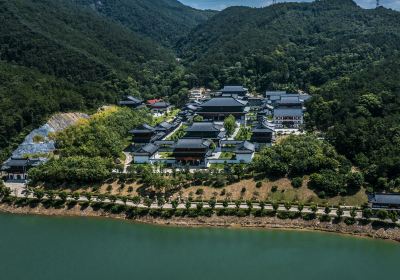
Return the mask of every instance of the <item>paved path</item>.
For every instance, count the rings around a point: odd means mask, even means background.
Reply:
[[[124,152],[124,153],[126,157],[124,164],[124,168],[123,173],[127,173],[127,170],[131,163],[133,159],[132,156],[132,154],[128,152]]]
[[[160,209],[173,209],[172,204],[168,202],[161,206],[156,203],[154,203],[149,207],[142,202],[136,204],[129,200],[125,202],[119,199],[113,202],[108,198],[102,201],[98,200],[96,195],[92,195],[91,200],[92,201],[111,203],[111,202],[118,205],[124,205],[141,208]],[[35,198],[32,192],[27,193],[26,190],[25,185],[21,183],[7,183],[5,185],[11,189],[11,195],[20,198]],[[295,213],[299,211],[297,205],[293,205],[288,211],[283,204],[279,204],[278,211],[285,211]],[[350,212],[355,207],[349,206],[342,206],[343,213],[342,217],[351,217]],[[191,202],[190,209],[197,209],[197,204],[202,203],[205,210],[210,208],[208,202]],[[87,202],[88,200],[85,196],[81,196],[77,199],[68,196],[67,201]],[[321,215],[325,215],[325,207],[318,207],[316,214]],[[304,206],[302,213],[313,213],[309,206]],[[226,208],[229,209],[233,209],[237,208],[236,203],[230,202]],[[358,209],[356,212],[356,219],[362,219],[362,210]],[[177,209],[186,209],[186,202],[182,202],[178,204]],[[337,217],[336,212],[337,208],[331,208],[330,217]],[[223,203],[219,202],[215,204],[215,209],[224,209]],[[265,204],[264,210],[273,210],[273,204]],[[241,203],[239,208],[245,210],[250,207],[245,203]],[[252,203],[252,209],[261,209],[259,203]],[[380,221],[378,218],[371,218],[372,221]],[[61,200],[58,196],[53,199]],[[386,222],[392,222],[389,218]],[[400,225],[400,221],[395,222]]]

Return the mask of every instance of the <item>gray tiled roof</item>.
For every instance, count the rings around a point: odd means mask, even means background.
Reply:
[[[278,96],[285,95],[288,93],[285,91],[266,91],[266,95],[274,96]]]
[[[134,129],[129,131],[129,133],[145,132],[146,131],[151,132],[155,130],[155,128],[147,124],[144,124]]]
[[[232,97],[217,97],[209,100],[200,105],[202,107],[223,107],[225,106],[230,107],[234,107],[239,106],[243,107],[247,105],[247,102],[245,101],[236,99]]]
[[[170,106],[171,105],[167,102],[161,101],[150,105],[150,107],[155,108],[166,108]]]
[[[282,96],[280,100],[279,99],[278,104],[300,104],[302,103],[299,97],[297,95],[295,96]]]
[[[396,194],[376,194],[370,197],[370,202],[378,204],[398,205],[400,206],[400,195]]]
[[[200,131],[208,132],[212,132],[221,131],[223,127],[222,125],[218,125],[212,122],[194,122],[191,126],[186,129],[187,132]]]
[[[244,141],[242,144],[238,145],[238,146],[235,151],[237,153],[253,153],[255,150],[255,146],[254,144],[247,141]]]
[[[157,152],[157,151],[159,148],[158,146],[151,143],[148,144],[142,147],[133,153],[135,156],[135,154],[137,155],[144,154],[148,155],[152,155]]]
[[[299,108],[276,108],[273,113],[275,117],[276,116],[303,116],[303,110]]]
[[[120,105],[139,104],[143,102],[143,101],[138,98],[131,96],[127,96],[125,99],[119,102]]]
[[[172,128],[172,124],[169,123],[164,121],[157,125],[156,130],[160,128],[163,129],[168,130]]]
[[[208,148],[211,144],[211,142],[207,140],[201,139],[179,139],[175,145],[175,148],[182,149],[189,149],[194,148],[192,149],[204,148]]]
[[[225,92],[244,92],[248,91],[247,89],[242,86],[224,86],[224,88],[220,91]]]

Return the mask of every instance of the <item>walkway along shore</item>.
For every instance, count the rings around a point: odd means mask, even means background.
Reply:
[[[240,204],[230,203],[224,207],[223,203],[217,202],[214,207],[202,202],[181,203],[174,205],[168,202],[162,205],[155,203],[145,205],[143,202],[135,203],[118,199],[112,201],[107,198],[100,201],[93,195],[90,201],[85,196],[75,197],[69,196],[64,200],[57,196],[52,198],[52,202],[58,202],[58,207],[48,206],[49,198],[45,195],[40,201],[31,194],[27,195],[20,189],[14,189],[10,195],[11,201],[6,199],[0,203],[0,211],[11,213],[24,214],[96,217],[107,217],[133,220],[139,222],[155,224],[191,227],[205,226],[216,227],[271,228],[306,230],[316,230],[400,241],[400,222],[393,223],[390,219],[383,221],[376,218],[364,219],[359,208],[351,219],[351,207],[342,207],[343,213],[342,218],[338,219],[336,209],[332,208],[327,214],[324,207],[319,207],[313,211],[310,206],[305,206],[300,212],[296,204],[290,207],[280,204],[277,210],[272,204],[266,204],[262,208],[259,203],[248,204],[244,203]],[[316,216],[311,219],[303,219],[307,214]],[[113,211],[113,206],[119,206],[120,211]],[[352,223],[344,223],[345,219],[355,221]],[[204,216],[195,212],[207,212]],[[246,215],[231,215],[240,212]],[[27,203],[15,203],[19,200]],[[256,215],[261,212],[266,215]],[[98,207],[99,204],[107,207]]]

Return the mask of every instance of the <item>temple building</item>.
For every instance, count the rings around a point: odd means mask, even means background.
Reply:
[[[132,141],[135,143],[141,143],[139,144],[145,143],[149,143],[155,140],[156,138],[157,133],[155,128],[147,124],[144,124],[134,129],[129,131],[130,134],[132,134]]]
[[[159,147],[154,144],[150,143],[146,145],[141,147],[140,147],[132,153],[133,157],[133,162],[137,164],[150,163],[152,163],[152,160],[155,160]]]
[[[174,146],[173,151],[173,155],[178,165],[204,166],[206,165],[206,158],[212,154],[211,148],[212,142],[208,140],[200,139],[179,139]]]
[[[143,105],[144,101],[140,99],[132,96],[127,96],[127,97],[120,101],[119,100],[119,104],[120,106],[124,106],[132,108],[137,108]]]
[[[232,97],[216,97],[207,101],[200,105],[200,109],[197,113],[205,119],[217,121],[224,121],[224,119],[230,115],[232,115],[238,120],[245,122],[245,116],[249,109],[246,105],[247,105],[247,101],[240,100]]]
[[[219,91],[220,95],[223,97],[227,97],[242,98],[248,95],[248,89],[243,87],[244,86],[224,86],[224,88]]]
[[[12,181],[24,181],[28,179],[28,171],[33,167],[37,166],[43,162],[43,160],[41,159],[17,158],[12,157],[4,163],[1,169],[2,171],[6,173],[7,180]]]
[[[215,122],[194,122],[191,126],[186,129],[186,133],[184,137],[185,138],[193,138],[210,139],[214,141],[218,141],[222,139],[226,136],[226,132],[223,126],[224,125],[213,123]]]
[[[255,143],[266,144],[271,144],[275,139],[275,131],[273,127],[268,126],[263,123],[260,123],[252,129],[252,133],[250,141]]]
[[[276,126],[276,128],[284,128],[299,129],[304,124],[303,115],[303,109],[299,108],[275,108],[273,112],[273,121]]]

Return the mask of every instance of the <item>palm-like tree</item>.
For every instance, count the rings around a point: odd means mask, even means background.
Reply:
[[[343,216],[344,212],[342,208],[339,206],[336,211],[336,214],[339,219]]]
[[[135,196],[131,199],[133,203],[137,206],[140,204],[141,200],[139,196]]]
[[[350,211],[350,216],[354,219],[357,215],[357,209],[356,208],[352,208]]]
[[[176,210],[179,204],[177,200],[173,200],[171,203],[173,209]]]
[[[242,201],[240,200],[236,200],[235,203],[236,208],[239,209],[241,205]]]
[[[326,206],[324,210],[325,214],[328,215],[331,211],[331,210],[329,206]]]
[[[299,212],[301,213],[304,208],[304,204],[300,203],[299,202],[297,207]]]
[[[34,196],[39,200],[41,200],[44,196],[45,194],[43,190],[34,190]]]
[[[310,210],[315,214],[318,210],[318,206],[315,204],[314,204],[310,206]]]
[[[211,199],[211,201],[210,199],[208,203],[210,208],[213,209],[215,208],[216,204],[216,200],[215,199]]]
[[[273,202],[272,205],[274,211],[277,211],[279,208],[279,203],[277,202]]]
[[[157,205],[162,209],[165,204],[165,199],[162,197],[160,197],[157,201]]]
[[[284,206],[287,211],[291,209],[292,205],[291,202],[285,202]]]

